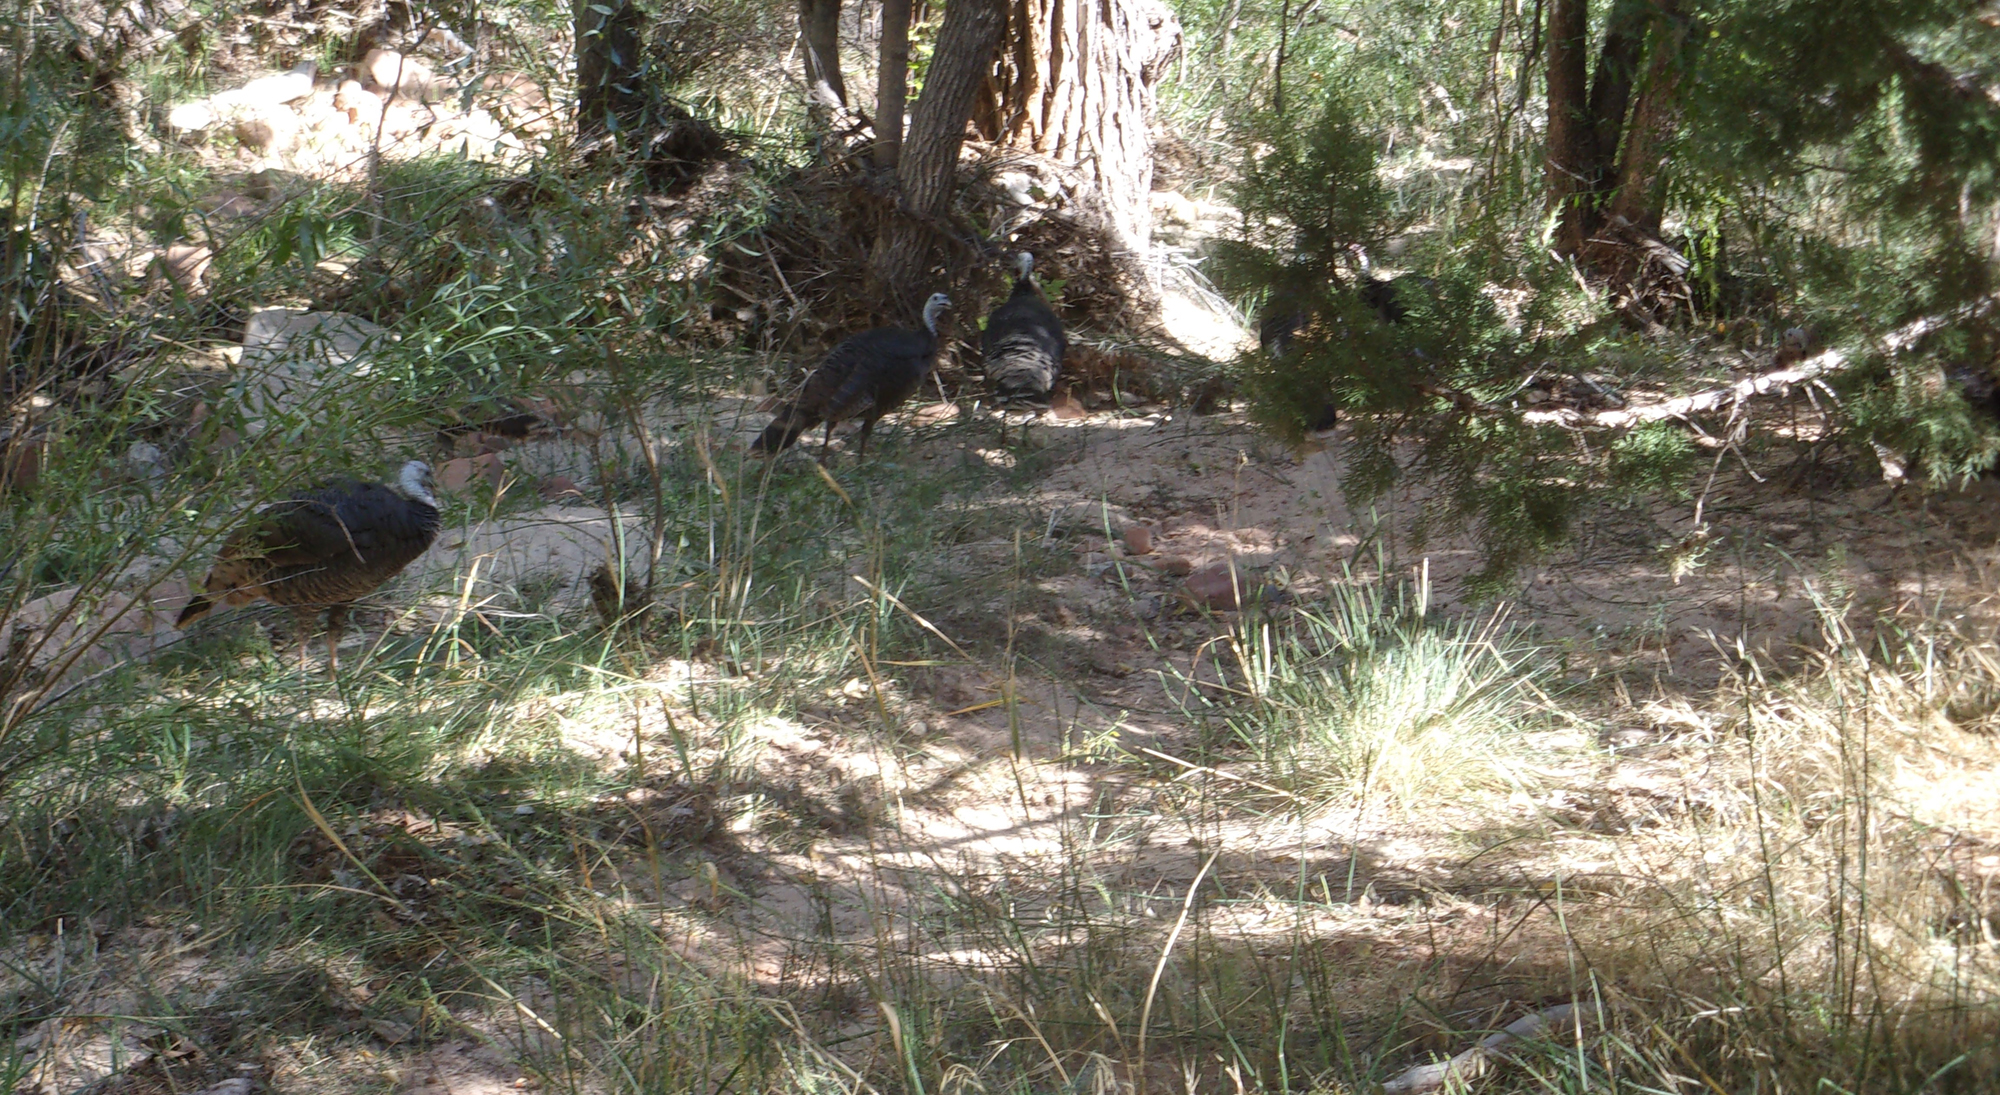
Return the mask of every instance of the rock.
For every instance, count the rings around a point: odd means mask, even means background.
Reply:
[[[1185,576],[1191,574],[1194,568],[1191,561],[1184,557],[1178,556],[1161,556],[1152,564],[1154,568],[1163,573],[1174,576]]]
[[[1115,678],[1125,678],[1133,672],[1133,666],[1119,658],[1117,652],[1099,648],[1091,651],[1090,660],[1092,669],[1097,673]]]
[[[219,116],[215,108],[205,99],[176,105],[169,110],[166,123],[169,134],[179,139],[195,138],[218,122]]]
[[[358,81],[347,79],[340,84],[334,96],[333,105],[336,110],[345,112],[350,124],[364,120],[372,121],[379,117],[383,98],[368,90]]]
[[[1226,561],[1207,566],[1193,572],[1185,579],[1185,589],[1189,598],[1199,605],[1217,611],[1233,611],[1256,596],[1259,588],[1256,580],[1232,562]]]
[[[445,88],[428,63],[392,50],[377,48],[369,51],[362,63],[362,69],[376,88],[394,92],[399,96],[426,103],[435,102],[444,96]]]
[[[553,105],[540,85],[525,74],[517,72],[504,72],[488,78],[483,86],[494,95],[494,104],[501,112],[519,119],[541,118],[551,113]]]
[[[262,156],[282,155],[295,149],[298,143],[297,124],[290,119],[273,114],[244,117],[233,124],[233,133],[244,146]]]
[[[335,312],[320,313],[288,308],[270,308],[253,313],[246,326],[240,365],[246,410],[252,432],[261,432],[270,413],[291,413],[315,398],[326,400],[327,389],[347,379],[370,375],[369,355],[373,350],[395,339],[391,333],[361,317]]]
[[[543,499],[551,502],[566,498],[583,498],[582,488],[574,481],[566,476],[554,475],[542,481],[538,488],[538,492]]]
[[[214,256],[213,250],[209,246],[187,243],[168,245],[157,255],[155,261],[161,272],[174,285],[187,292],[195,292],[201,288]]]
[[[17,438],[0,450],[0,490],[12,487],[27,488],[37,484],[47,443],[45,438],[37,436],[25,440]]]
[[[1134,522],[1122,506],[1100,502],[1082,502],[1057,506],[1051,515],[1050,522],[1054,528],[1070,533],[1097,534],[1115,534]]]
[[[260,202],[269,202],[286,198],[308,191],[313,185],[306,177],[298,173],[275,168],[265,168],[251,174],[244,183],[244,194]]]
[[[134,442],[129,448],[125,460],[129,472],[136,478],[156,481],[165,478],[169,470],[168,461],[164,453],[157,445],[142,440]]]
[[[1142,524],[1134,523],[1124,528],[1123,537],[1126,549],[1131,555],[1138,556],[1149,554],[1152,550],[1152,535],[1150,529]]]
[[[256,215],[260,210],[256,203],[242,194],[230,191],[224,191],[209,196],[201,200],[200,204],[206,213],[213,217],[226,218],[238,218]]]
[[[472,47],[453,31],[440,27],[430,28],[415,47],[417,52],[446,61],[455,61],[469,56],[474,52]]]
[[[1074,420],[1082,418],[1088,413],[1082,404],[1069,390],[1065,389],[1053,394],[1051,398],[1050,411],[1052,418],[1059,420]]]
[[[494,453],[486,453],[476,456],[449,460],[438,470],[437,481],[439,486],[449,492],[457,493],[465,490],[475,482],[482,479],[495,488],[500,485],[504,468],[501,456]]]
[[[232,92],[228,92],[216,98],[235,103],[254,106],[259,104],[275,106],[289,104],[309,97],[313,92],[317,66],[311,61],[300,62],[287,72],[257,78]]]
[[[1175,191],[1159,191],[1152,194],[1151,204],[1154,217],[1161,223],[1186,227],[1194,225],[1200,221],[1200,212],[1192,201]]]

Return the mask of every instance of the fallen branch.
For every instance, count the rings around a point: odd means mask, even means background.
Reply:
[[[1564,409],[1524,412],[1523,422],[1581,427],[1626,428],[1648,422],[1687,417],[1740,403],[1754,396],[1770,394],[1844,370],[1854,362],[1839,349],[1827,349],[1792,366],[1744,379],[1731,385],[1665,401],[1649,406],[1589,412]],[[1996,302],[1990,297],[1940,315],[1920,318],[1883,337],[1882,344],[1890,353],[1899,352],[1944,327],[1990,310]]]
[[[1445,1061],[1414,1067],[1382,1085],[1383,1095],[1413,1095],[1442,1088],[1449,1082],[1456,1081],[1460,1087],[1485,1073],[1496,1060],[1504,1059],[1501,1049],[1513,1042],[1536,1039],[1553,1026],[1570,1022],[1577,1005],[1563,1004],[1526,1016],[1482,1040],[1476,1045]]]

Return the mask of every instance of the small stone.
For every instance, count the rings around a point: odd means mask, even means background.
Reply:
[[[1152,535],[1150,529],[1142,524],[1134,524],[1127,527],[1123,533],[1125,548],[1131,555],[1142,556],[1150,553],[1152,549]]]
[[[1186,576],[1192,573],[1194,569],[1192,562],[1185,557],[1175,556],[1161,556],[1154,565],[1156,569],[1163,573],[1177,577]]]
[[[1073,420],[1083,418],[1087,412],[1082,403],[1067,389],[1054,394],[1051,399],[1050,408],[1051,417],[1058,420]]]
[[[1133,670],[1132,666],[1118,659],[1113,652],[1099,649],[1092,652],[1090,660],[1092,669],[1099,674],[1116,678],[1123,678],[1130,675]]]
[[[1190,574],[1185,581],[1185,588],[1190,598],[1197,604],[1215,611],[1234,611],[1256,595],[1258,588],[1256,581],[1239,567],[1227,561],[1206,566]]]
[[[568,476],[554,475],[544,480],[538,488],[538,492],[543,499],[551,502],[566,498],[583,498],[582,488]]]
[[[129,448],[126,457],[127,468],[136,478],[158,480],[168,475],[168,462],[164,452],[156,445],[142,440],[134,442]]]
[[[297,134],[295,126],[275,115],[242,118],[233,127],[234,134],[242,144],[261,155],[278,154],[292,150],[297,145]]]

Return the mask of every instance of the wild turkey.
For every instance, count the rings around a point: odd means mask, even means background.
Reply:
[[[835,424],[854,417],[862,420],[857,456],[865,456],[866,443],[877,420],[909,399],[935,365],[938,342],[936,334],[939,314],[952,303],[944,293],[935,293],[928,299],[923,312],[924,331],[899,328],[876,328],[853,335],[836,345],[805,381],[797,397],[779,409],[772,422],[753,443],[752,452],[775,453],[790,447],[802,434],[823,422],[827,428],[820,457],[825,460]]]
[[[440,508],[432,489],[431,468],[420,460],[403,464],[396,486],[342,479],[301,492],[288,499],[258,508],[223,544],[205,582],[205,591],[190,601],[177,618],[176,626],[185,629],[221,604],[237,606],[261,600],[291,608],[299,621],[302,664],[306,657],[311,620],[317,608],[327,608],[329,674],[337,669],[337,646],[350,606],[405,568],[430,546],[440,527]]]
[[[990,313],[981,340],[985,371],[1001,401],[1046,401],[1061,367],[1068,343],[1062,323],[1032,279],[1033,255],[1023,251],[1018,258],[1017,275],[1010,296]]]

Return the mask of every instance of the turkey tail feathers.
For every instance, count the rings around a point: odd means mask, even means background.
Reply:
[[[752,444],[751,451],[759,453],[774,453],[782,451],[794,444],[799,437],[818,423],[818,418],[801,412],[794,402],[782,407],[772,421]]]

